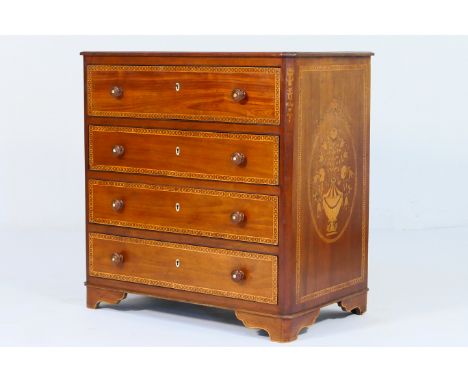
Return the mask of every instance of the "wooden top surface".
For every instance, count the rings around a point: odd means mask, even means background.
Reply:
[[[208,57],[216,56],[217,57],[326,57],[349,56],[372,56],[375,54],[371,52],[166,52],[146,52],[140,51],[136,52],[122,51],[86,51],[79,53],[84,56],[165,56],[170,57],[185,56]]]

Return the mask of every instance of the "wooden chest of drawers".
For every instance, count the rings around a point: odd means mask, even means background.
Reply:
[[[158,53],[84,52],[87,243],[87,307],[96,308],[100,302],[117,303],[129,292],[235,310],[238,318],[248,327],[266,329],[272,340],[284,342],[296,339],[300,329],[313,323],[323,306],[336,303],[345,311],[361,314],[366,311],[367,285],[370,53]]]

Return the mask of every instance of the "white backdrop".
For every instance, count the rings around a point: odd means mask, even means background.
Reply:
[[[47,279],[51,287],[77,286],[68,293],[75,306],[83,307],[84,253],[84,196],[83,71],[80,50],[259,51],[311,51],[356,50],[373,51],[371,122],[370,284],[382,305],[394,304],[391,309],[409,308],[415,302],[448,300],[448,307],[467,299],[467,257],[468,199],[465,195],[467,188],[468,144],[468,37],[321,37],[301,36],[199,37],[195,36],[163,37],[76,37],[0,37],[0,232],[5,241],[11,238],[10,253],[2,252],[0,258],[21,262],[22,251],[35,251],[45,260],[29,265],[44,270],[36,275],[39,286]],[[468,335],[459,338],[448,332],[438,342],[443,344],[468,343]],[[422,330],[418,338],[401,337],[401,343],[431,344]],[[60,267],[52,275],[48,274],[45,265],[52,262]],[[392,291],[395,283],[406,283],[399,292]],[[55,304],[53,291],[48,289],[51,307]],[[17,297],[11,297],[11,304],[19,306]],[[376,343],[370,333],[368,343]],[[419,311],[421,317],[427,316],[425,311]],[[18,315],[28,313],[20,308]],[[11,285],[12,293],[20,292]],[[390,336],[384,343],[392,343]],[[441,293],[436,299],[432,293]],[[75,274],[70,273],[72,263]],[[62,244],[58,248],[57,237]]]

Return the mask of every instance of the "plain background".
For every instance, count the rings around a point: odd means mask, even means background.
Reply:
[[[140,297],[132,297],[115,307],[92,311],[85,309],[83,282],[85,278],[83,108],[82,50],[267,51],[304,51],[363,50],[376,52],[372,62],[370,243],[369,252],[369,311],[364,317],[348,316],[335,307],[325,309],[319,322],[304,333],[294,345],[468,345],[467,315],[468,281],[468,203],[465,193],[467,186],[468,90],[468,37],[322,37],[302,36],[184,37],[117,36],[113,37],[0,37],[0,71],[2,78],[0,97],[1,124],[0,129],[0,239],[2,243],[0,289],[6,310],[0,316],[0,345],[270,345],[265,337],[240,326],[230,312]]]

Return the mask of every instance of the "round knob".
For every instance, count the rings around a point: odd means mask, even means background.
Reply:
[[[111,96],[115,98],[121,98],[123,95],[123,89],[121,87],[117,86],[113,86],[110,91]]]
[[[232,97],[233,101],[238,102],[240,102],[244,100],[247,96],[247,94],[245,90],[236,88],[232,92]]]
[[[114,211],[119,211],[123,209],[124,205],[124,201],[122,200],[113,200],[112,203],[112,207]]]
[[[114,145],[112,149],[112,155],[115,157],[119,157],[123,156],[124,152],[125,151],[124,146],[120,145]]]
[[[235,224],[239,224],[243,222],[245,219],[245,214],[242,212],[238,211],[231,213],[231,222]]]
[[[242,153],[238,152],[236,152],[231,155],[231,160],[235,165],[240,166],[244,164],[246,160],[246,156]]]
[[[111,260],[113,264],[119,264],[123,263],[124,259],[122,254],[118,253],[113,253],[111,257]]]
[[[241,280],[245,279],[245,273],[241,270],[233,270],[231,274],[231,279],[236,282],[240,282]]]

